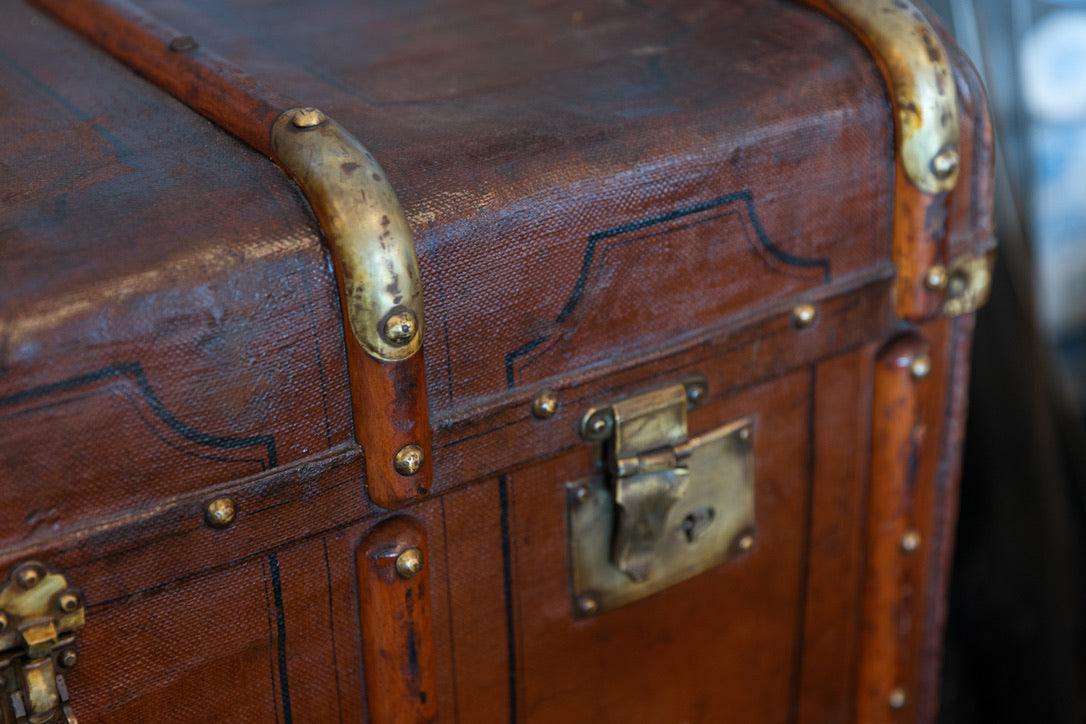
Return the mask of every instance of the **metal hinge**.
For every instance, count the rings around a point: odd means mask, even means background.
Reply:
[[[568,484],[568,501],[574,608],[576,616],[590,615],[637,600],[715,566],[749,549],[753,542],[754,506],[752,420],[742,419],[693,438],[688,436],[687,411],[704,401],[708,390],[700,378],[588,410],[582,417],[580,432],[586,440],[602,443],[606,475]]]
[[[78,590],[70,587],[62,574],[38,561],[27,561],[16,567],[0,591],[0,691],[4,692],[0,704],[0,720],[5,724],[77,724],[70,705],[63,674],[76,664],[74,632],[84,624],[85,612],[83,594]]]

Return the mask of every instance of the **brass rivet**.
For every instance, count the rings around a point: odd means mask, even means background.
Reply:
[[[916,551],[919,547],[921,543],[921,536],[919,532],[915,530],[908,530],[902,537],[900,543],[900,547],[903,552],[908,553]]]
[[[927,377],[931,371],[931,359],[929,355],[923,354],[914,359],[910,366],[910,370],[912,377],[916,380],[921,380]]]
[[[743,427],[738,432],[739,439],[743,441],[748,441],[751,436],[751,431],[749,427]]]
[[[395,566],[398,575],[404,579],[410,579],[414,577],[421,571],[423,564],[423,555],[421,550],[416,547],[412,547],[405,550],[397,557]]]
[[[291,121],[294,126],[300,128],[310,128],[318,126],[322,124],[326,121],[326,117],[319,109],[309,107],[297,110],[293,115]]]
[[[959,163],[959,157],[957,152],[953,149],[948,148],[941,151],[934,157],[931,163],[931,168],[936,177],[940,179],[944,179],[949,177],[957,170]]]
[[[607,437],[612,429],[613,423],[612,413],[609,408],[594,411],[587,419],[582,418],[582,435],[587,439],[597,441],[602,440]]]
[[[540,393],[533,401],[531,407],[531,414],[538,419],[548,419],[554,416],[557,411],[559,405],[559,401],[557,393],[551,390],[547,390]]]
[[[400,307],[390,312],[384,321],[381,330],[382,337],[390,344],[397,346],[403,346],[409,343],[415,336],[417,332],[417,319],[415,313],[408,309]]]
[[[399,475],[407,476],[411,476],[417,473],[421,468],[424,462],[424,454],[422,448],[415,444],[408,444],[399,450],[394,457],[394,468]]]
[[[196,49],[199,46],[192,36],[179,36],[172,39],[169,44],[169,50],[173,52],[189,52]]]
[[[213,500],[207,504],[204,513],[204,519],[206,524],[210,527],[217,529],[222,529],[226,528],[232,524],[236,517],[236,505],[234,500],[229,497],[222,497]]]
[[[926,288],[930,291],[940,291],[947,287],[948,277],[946,268],[941,265],[934,265],[928,271],[925,276],[924,283]]]
[[[888,699],[888,703],[891,709],[895,709],[896,710],[904,708],[906,701],[906,693],[903,687],[896,687],[890,693]]]
[[[817,318],[817,311],[814,305],[805,303],[795,307],[792,314],[792,323],[796,328],[801,329],[811,326]]]
[[[753,535],[748,533],[743,535],[739,540],[737,546],[739,550],[745,552],[751,550],[755,542]]]
[[[582,615],[589,616],[595,615],[599,609],[599,604],[595,597],[589,594],[583,594],[577,598],[576,605],[577,609]]]
[[[34,588],[42,579],[42,572],[38,566],[34,565],[28,565],[19,569],[16,573],[16,579],[19,585],[26,589]]]
[[[576,501],[582,503],[588,500],[591,496],[591,491],[587,485],[579,485],[573,490],[573,495]]]
[[[708,387],[706,382],[700,381],[689,382],[685,385],[688,408],[695,408],[704,402],[708,395]]]
[[[4,631],[7,626],[7,618],[4,613],[0,612],[0,632]]]
[[[58,662],[65,668],[70,669],[76,665],[78,658],[76,651],[70,648],[63,651],[58,658]]]
[[[59,610],[65,613],[70,613],[76,610],[79,606],[79,598],[75,593],[68,592],[61,595],[57,600],[57,606]]]
[[[947,293],[948,297],[953,298],[959,297],[966,292],[969,286],[969,278],[964,272],[958,271],[950,276],[947,287]]]

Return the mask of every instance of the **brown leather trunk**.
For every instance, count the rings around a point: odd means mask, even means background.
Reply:
[[[973,311],[984,300],[990,248],[992,147],[983,91],[971,66],[938,24],[901,0],[678,2],[325,2],[313,4],[143,0],[10,0],[0,31],[0,429],[0,570],[11,576],[0,596],[0,721],[172,722],[461,721],[843,722],[930,721],[933,717]],[[339,211],[323,204],[309,141],[351,134],[369,149],[330,157],[349,204],[374,209],[352,247]],[[925,137],[930,143],[918,172],[905,161]],[[633,442],[662,426],[660,444]],[[363,293],[393,301],[370,310]]]

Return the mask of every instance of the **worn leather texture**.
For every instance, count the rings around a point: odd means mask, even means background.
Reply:
[[[414,231],[425,295],[425,362],[434,450],[432,492],[403,511],[425,527],[438,721],[855,721],[864,613],[874,369],[883,344],[907,328],[893,314],[891,249],[894,166],[893,116],[881,73],[857,38],[824,15],[782,0],[707,2],[326,2],[298,4],[148,0],[137,5],[286,96],[320,108],[362,140],[386,171]],[[0,34],[0,224],[0,485],[9,504],[0,507],[0,571],[32,555],[59,565],[87,594],[89,623],[79,635],[80,664],[66,676],[79,721],[358,721],[367,711],[355,553],[361,539],[389,514],[368,500],[362,450],[355,444],[341,316],[330,258],[307,202],[272,163],[23,0],[9,0]],[[749,554],[634,604],[584,621],[571,618],[565,484],[597,473],[598,450],[576,433],[585,408],[693,375],[707,378],[710,398],[689,419],[695,435],[747,415],[755,419],[757,543]],[[893,612],[909,721],[931,719],[972,319],[915,324],[931,349],[932,373],[920,390],[909,520],[927,543],[904,572],[902,608]],[[991,138],[977,76],[952,48],[962,113],[962,182],[948,197],[941,241],[951,257],[990,239]],[[236,499],[239,519],[221,532],[203,525],[202,505],[223,493]],[[547,421],[531,417],[530,401],[545,388],[558,391],[559,412]],[[816,323],[797,330],[790,313],[802,301],[817,305]]]

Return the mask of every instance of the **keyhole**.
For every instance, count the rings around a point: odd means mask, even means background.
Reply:
[[[686,516],[680,526],[687,539],[688,543],[694,543],[698,537],[712,522],[715,516],[714,508],[708,507],[703,507],[695,510]]]

